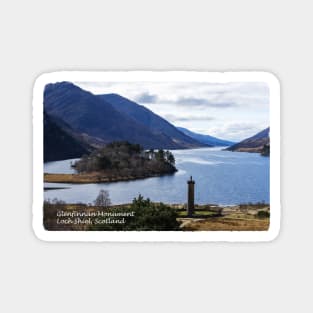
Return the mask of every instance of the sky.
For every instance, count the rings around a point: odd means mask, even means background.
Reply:
[[[269,89],[266,83],[260,82],[211,83],[203,82],[114,82],[73,82],[78,86],[95,94],[101,94],[116,93],[146,107],[155,113],[164,118],[176,126],[184,127],[194,132],[205,134],[237,142],[247,138],[268,127],[269,127]]]

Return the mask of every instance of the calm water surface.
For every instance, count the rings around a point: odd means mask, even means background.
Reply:
[[[45,183],[45,187],[71,187],[67,189],[49,190],[44,192],[45,199],[57,198],[70,203],[92,203],[101,189],[108,190],[113,204],[130,203],[140,192],[144,197],[148,197],[153,201],[160,201],[166,203],[186,203],[187,181],[191,175],[195,181],[195,201],[200,204],[211,203],[226,205],[264,201],[269,204],[269,157],[263,157],[256,153],[233,152],[223,151],[219,148],[201,148],[203,149],[180,150],[172,151],[176,160],[177,174],[125,182],[90,184],[71,184]],[[76,159],[45,163],[45,173],[72,173],[76,171],[69,165]]]

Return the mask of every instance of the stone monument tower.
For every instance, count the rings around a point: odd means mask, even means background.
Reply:
[[[190,180],[187,181],[188,187],[188,197],[187,210],[187,214],[188,216],[192,216],[194,212],[194,188],[195,182],[192,178],[192,176],[191,175]]]

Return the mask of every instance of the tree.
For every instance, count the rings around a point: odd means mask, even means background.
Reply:
[[[107,207],[111,205],[111,201],[109,197],[109,192],[106,190],[101,189],[94,203],[96,206]]]
[[[155,155],[154,149],[150,149],[149,152],[149,158],[150,160],[154,159]]]
[[[134,198],[132,204],[133,206],[141,208],[141,207],[145,207],[150,205],[150,203],[151,203],[149,198],[145,199],[144,198],[139,192],[138,198]]]
[[[126,206],[122,206],[117,209],[113,207],[107,208],[107,212],[132,213],[125,217],[125,223],[109,223],[93,224],[89,226],[89,230],[93,230],[98,231],[102,230],[104,231],[108,230],[119,231],[177,231],[181,230],[179,221],[177,221],[178,217],[176,210],[162,203],[152,203],[149,198],[144,198],[140,193],[137,198],[134,198],[131,204]]]
[[[270,154],[270,146],[269,144],[265,144],[262,149],[261,154],[263,156],[269,156]]]
[[[129,230],[135,230],[139,231],[148,230],[179,230],[179,226],[180,224],[177,220],[178,215],[177,215],[176,211],[162,203],[155,203],[151,202],[149,198],[145,199],[140,193],[137,199],[136,197],[132,202],[130,210],[135,211],[135,218],[129,219],[128,223],[124,226]]]
[[[171,152],[168,158],[168,162],[173,165],[175,165],[175,158],[173,154]]]
[[[173,154],[169,151],[167,150],[165,153],[166,161],[171,164],[174,165],[175,165],[175,158]]]
[[[164,161],[165,154],[163,149],[159,149],[157,153],[156,154],[156,159],[159,161]]]
[[[110,159],[106,156],[100,156],[97,158],[98,164],[99,169],[106,169],[111,167],[112,163]]]

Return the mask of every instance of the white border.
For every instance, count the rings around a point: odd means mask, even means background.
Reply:
[[[42,240],[49,241],[108,241],[129,242],[142,241],[157,242],[190,242],[219,241],[240,242],[271,241],[277,237],[280,229],[280,106],[280,85],[278,80],[273,74],[266,72],[205,72],[183,71],[133,71],[95,72],[73,71],[60,71],[40,75],[36,80],[33,92],[33,228],[37,237]],[[270,205],[271,209],[270,226],[269,231],[196,231],[192,232],[182,231],[127,231],[123,232],[109,231],[46,231],[43,226],[43,152],[43,93],[46,83],[53,83],[59,81],[109,81],[120,82],[152,81],[165,82],[212,82],[217,83],[258,81],[267,83],[270,90],[270,136],[271,144],[270,167]]]

